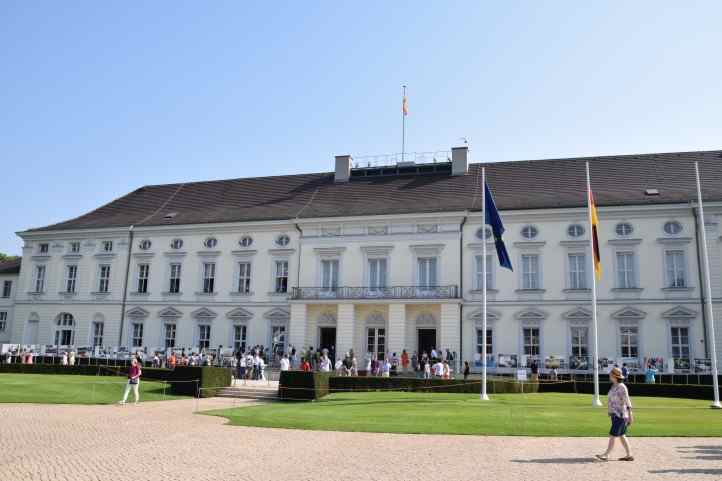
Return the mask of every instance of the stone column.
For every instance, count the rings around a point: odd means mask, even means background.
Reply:
[[[444,349],[448,349],[452,352],[457,352],[457,360],[460,349],[459,327],[460,313],[459,304],[453,303],[446,303],[441,305],[440,332],[440,336],[438,348]]]
[[[389,304],[389,313],[387,337],[387,350],[390,357],[395,352],[400,358],[402,350],[406,348],[405,343],[406,342],[405,335],[405,304]]]
[[[305,344],[306,339],[307,321],[307,304],[291,304],[291,310],[289,324],[289,334],[288,339],[290,352],[290,346],[294,346],[298,352],[307,347]]]
[[[354,319],[355,315],[354,310],[354,304],[346,303],[338,304],[337,318],[336,341],[336,355],[337,359],[345,355],[348,351],[352,349],[354,345]]]

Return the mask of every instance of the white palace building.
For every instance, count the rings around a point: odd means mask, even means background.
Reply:
[[[448,160],[430,163],[407,162],[378,167],[356,167],[350,156],[336,156],[334,172],[145,186],[75,219],[17,233],[24,241],[22,263],[0,265],[0,342],[39,345],[124,346],[149,349],[272,346],[275,353],[311,346],[378,355],[446,348],[478,368],[481,349],[481,243],[488,242],[489,321],[486,336],[491,366],[514,367],[532,358],[558,360],[564,368],[585,369],[592,353],[588,215],[586,205],[585,160],[590,162],[592,186],[599,207],[602,277],[599,286],[599,357],[641,366],[647,358],[662,358],[665,368],[681,370],[710,355],[700,267],[701,253],[693,161],[701,163],[718,346],[722,346],[722,241],[722,151],[715,151],[486,163],[487,178],[506,227],[505,239],[515,270],[499,269],[493,242],[481,225],[481,164],[469,164],[467,147],[453,149]]]

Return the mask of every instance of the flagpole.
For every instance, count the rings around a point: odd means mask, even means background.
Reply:
[[[482,337],[482,369],[481,392],[480,399],[483,401],[488,401],[487,388],[487,262],[486,264],[487,254],[486,221],[486,189],[485,168],[482,166],[482,246]]]
[[[406,85],[403,85],[403,100],[404,104],[402,110],[402,163],[405,159],[405,120],[406,116],[405,107],[407,101],[406,98]]]
[[[714,399],[713,403],[710,407],[717,409],[721,409],[719,393],[718,376],[714,319],[714,314],[713,310],[709,263],[703,205],[702,198],[700,176],[698,162],[695,162],[696,183],[698,203],[700,228],[702,239],[703,262],[705,275],[705,283],[704,287],[706,300],[705,307],[707,311],[708,327],[708,336],[711,342],[711,356]]]
[[[598,353],[598,330],[597,307],[597,288],[596,284],[594,234],[592,213],[591,196],[591,187],[589,166],[589,162],[586,162],[587,201],[588,205],[589,231],[590,255],[590,261],[592,276],[592,309],[593,331],[594,344],[593,355],[593,375],[594,387],[593,406],[598,407],[603,405],[600,399]]]

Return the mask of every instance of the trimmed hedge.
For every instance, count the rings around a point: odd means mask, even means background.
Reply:
[[[232,382],[232,374],[230,368],[225,368],[202,366],[204,367],[178,366],[172,371],[171,377],[168,380],[171,385],[171,394],[186,395],[200,397],[214,397],[219,389],[230,386]]]
[[[314,400],[319,399],[325,396],[329,393],[329,380],[331,377],[329,373],[294,371],[281,371],[279,381],[279,398],[282,400]]]
[[[710,400],[713,398],[713,386],[692,385],[653,384],[627,384],[628,389],[631,397],[642,396],[680,398]],[[571,382],[569,383],[562,383],[540,384],[539,392],[550,392],[573,393],[594,394],[594,384],[591,382]],[[610,387],[610,382],[600,382],[600,394],[604,394],[608,392]]]
[[[96,366],[92,365],[66,366],[47,364],[0,364],[0,373],[53,374],[71,375],[112,376],[119,375],[124,377],[127,373],[128,367]],[[142,377],[146,379],[163,381],[169,380],[173,371],[168,369],[156,368],[148,368],[144,367]]]

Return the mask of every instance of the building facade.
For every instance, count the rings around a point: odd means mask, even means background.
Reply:
[[[700,161],[703,171],[713,295],[717,306],[722,298],[722,247],[719,224],[722,208],[720,152],[704,152],[484,164],[505,224],[505,240],[515,271],[499,268],[489,231],[481,227],[480,164],[468,164],[466,148],[454,149],[448,162],[354,169],[350,156],[336,157],[336,172],[145,187],[84,216],[60,224],[18,233],[24,240],[21,274],[15,278],[6,341],[32,345],[126,346],[132,349],[202,348],[268,346],[278,355],[292,348],[319,347],[381,356],[446,349],[479,368],[482,341],[487,340],[491,366],[510,370],[533,359],[571,369],[587,369],[592,352],[589,232],[585,200],[584,161],[589,160],[600,219],[599,235],[603,272],[598,288],[599,356],[641,367],[647,358],[661,359],[665,370],[682,370],[709,356],[704,307],[692,161]],[[487,242],[489,309],[487,334],[481,331],[481,243]]]

